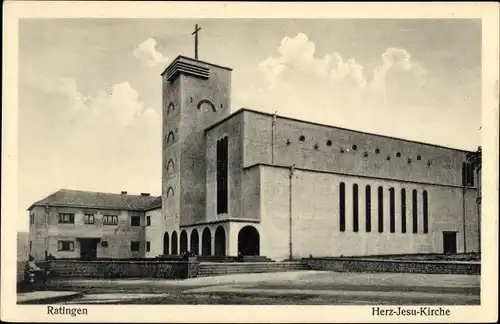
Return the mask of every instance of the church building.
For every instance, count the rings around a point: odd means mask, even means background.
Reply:
[[[30,241],[40,241],[38,256],[49,253],[57,257],[79,257],[83,255],[117,257],[174,255],[189,251],[200,255],[235,256],[239,254],[264,256],[276,260],[314,256],[352,256],[423,253],[454,253],[475,252],[479,250],[479,217],[476,202],[478,195],[474,164],[465,159],[471,152],[310,122],[243,108],[231,113],[231,68],[178,55],[162,74],[163,92],[162,127],[162,197],[72,192],[72,198],[61,203],[56,196],[33,204],[29,211],[37,220],[30,228]],[[54,218],[73,221],[73,225],[54,221],[47,226],[47,208],[54,208]],[[106,230],[86,231],[84,215],[92,215],[93,226]],[[107,230],[121,222],[125,225],[117,230]],[[131,228],[131,217],[135,217],[136,228]],[[73,249],[61,254],[60,247]],[[131,241],[136,242],[132,253]]]

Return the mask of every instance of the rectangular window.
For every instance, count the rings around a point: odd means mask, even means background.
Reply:
[[[70,213],[60,213],[59,216],[59,223],[63,223],[74,224],[74,214]]]
[[[74,242],[72,241],[58,241],[58,251],[74,251]]]
[[[418,233],[418,216],[417,197],[417,190],[414,189],[412,192],[412,213],[413,229],[413,233]]]
[[[340,221],[339,227],[341,232],[345,232],[345,185],[342,181],[340,184],[339,191],[339,210],[340,216],[339,223]]]
[[[118,223],[118,216],[116,215],[104,215],[103,218],[103,225],[117,225]]]
[[[132,216],[131,219],[131,226],[140,226],[140,217],[138,216]]]
[[[32,241],[29,241],[29,250],[31,253],[32,249]]]
[[[391,233],[395,233],[395,193],[394,188],[390,188],[389,190],[390,198],[390,231]]]
[[[131,251],[139,251],[140,246],[140,242],[138,241],[132,241],[131,244]]]
[[[147,226],[151,226],[151,216],[147,216],[146,220],[146,224]]]
[[[383,187],[380,186],[378,189],[378,232],[382,234],[384,226],[383,221],[384,214],[383,205]]]
[[[217,205],[217,214],[223,214],[228,212],[228,138],[227,136],[217,141]]]
[[[353,186],[353,232],[358,232],[359,230],[359,224],[358,205],[358,186],[359,185],[355,184]]]
[[[92,214],[84,214],[84,224],[94,224],[95,222],[95,216]]]
[[[34,224],[34,213],[30,213],[29,217],[30,215],[30,224]]]
[[[370,185],[367,185],[365,189],[365,212],[366,220],[365,224],[366,228],[366,232],[371,232],[371,189]]]
[[[401,229],[402,233],[406,233],[406,191],[405,189],[401,189]]]
[[[148,240],[146,243],[146,252],[150,252],[150,243]]]
[[[426,190],[424,190],[423,195],[423,232],[427,234],[428,232],[428,195]]]

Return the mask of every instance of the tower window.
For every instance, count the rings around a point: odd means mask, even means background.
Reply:
[[[391,159],[390,155],[387,155],[386,160],[389,160],[387,161],[391,160]]]
[[[430,167],[432,163],[429,159],[427,162],[427,166]]]
[[[352,148],[355,152],[357,149],[357,145],[353,145]]]
[[[287,139],[286,143],[287,145],[291,144],[291,143],[290,139]]]
[[[217,141],[217,214],[223,214],[228,212],[228,138],[227,136]]]
[[[300,141],[303,142],[305,141],[305,136],[301,135],[299,138]]]
[[[364,157],[368,157],[368,152],[364,152]]]
[[[407,158],[409,159],[407,160],[409,164],[413,161],[412,160],[411,158]]]
[[[417,155],[417,160],[421,160],[421,155]]]
[[[339,220],[339,227],[341,232],[345,232],[345,183],[341,182],[339,188],[339,211],[340,215]]]
[[[341,153],[344,153],[345,151],[342,147],[340,150]]]
[[[315,144],[314,147],[316,150],[320,147],[319,146],[318,144]]]
[[[327,140],[326,145],[328,146],[332,146],[332,141],[331,140]]]
[[[396,155],[396,157],[401,157],[401,153],[399,152],[397,152]]]
[[[380,151],[377,147],[377,149],[375,149],[375,153],[378,154],[380,153]]]

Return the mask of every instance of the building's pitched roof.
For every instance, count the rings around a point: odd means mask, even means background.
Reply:
[[[61,206],[104,209],[134,210],[138,211],[148,209],[151,204],[156,201],[158,197],[154,196],[120,194],[96,192],[62,189],[34,203],[29,209],[35,206]],[[160,200],[160,207],[161,205],[161,198]]]
[[[159,196],[155,198],[148,207],[145,208],[145,210],[150,210],[157,209],[162,207],[162,198],[163,197]]]

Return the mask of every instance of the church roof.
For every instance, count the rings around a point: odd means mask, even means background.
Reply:
[[[159,208],[161,205],[161,197],[145,195],[135,195],[107,193],[75,190],[62,189],[50,195],[45,198],[34,203],[29,209],[35,206],[53,206],[76,207],[85,208],[108,209],[129,210],[140,211],[150,209]],[[158,204],[158,198],[160,198],[160,205],[157,207],[150,208],[154,203]]]

